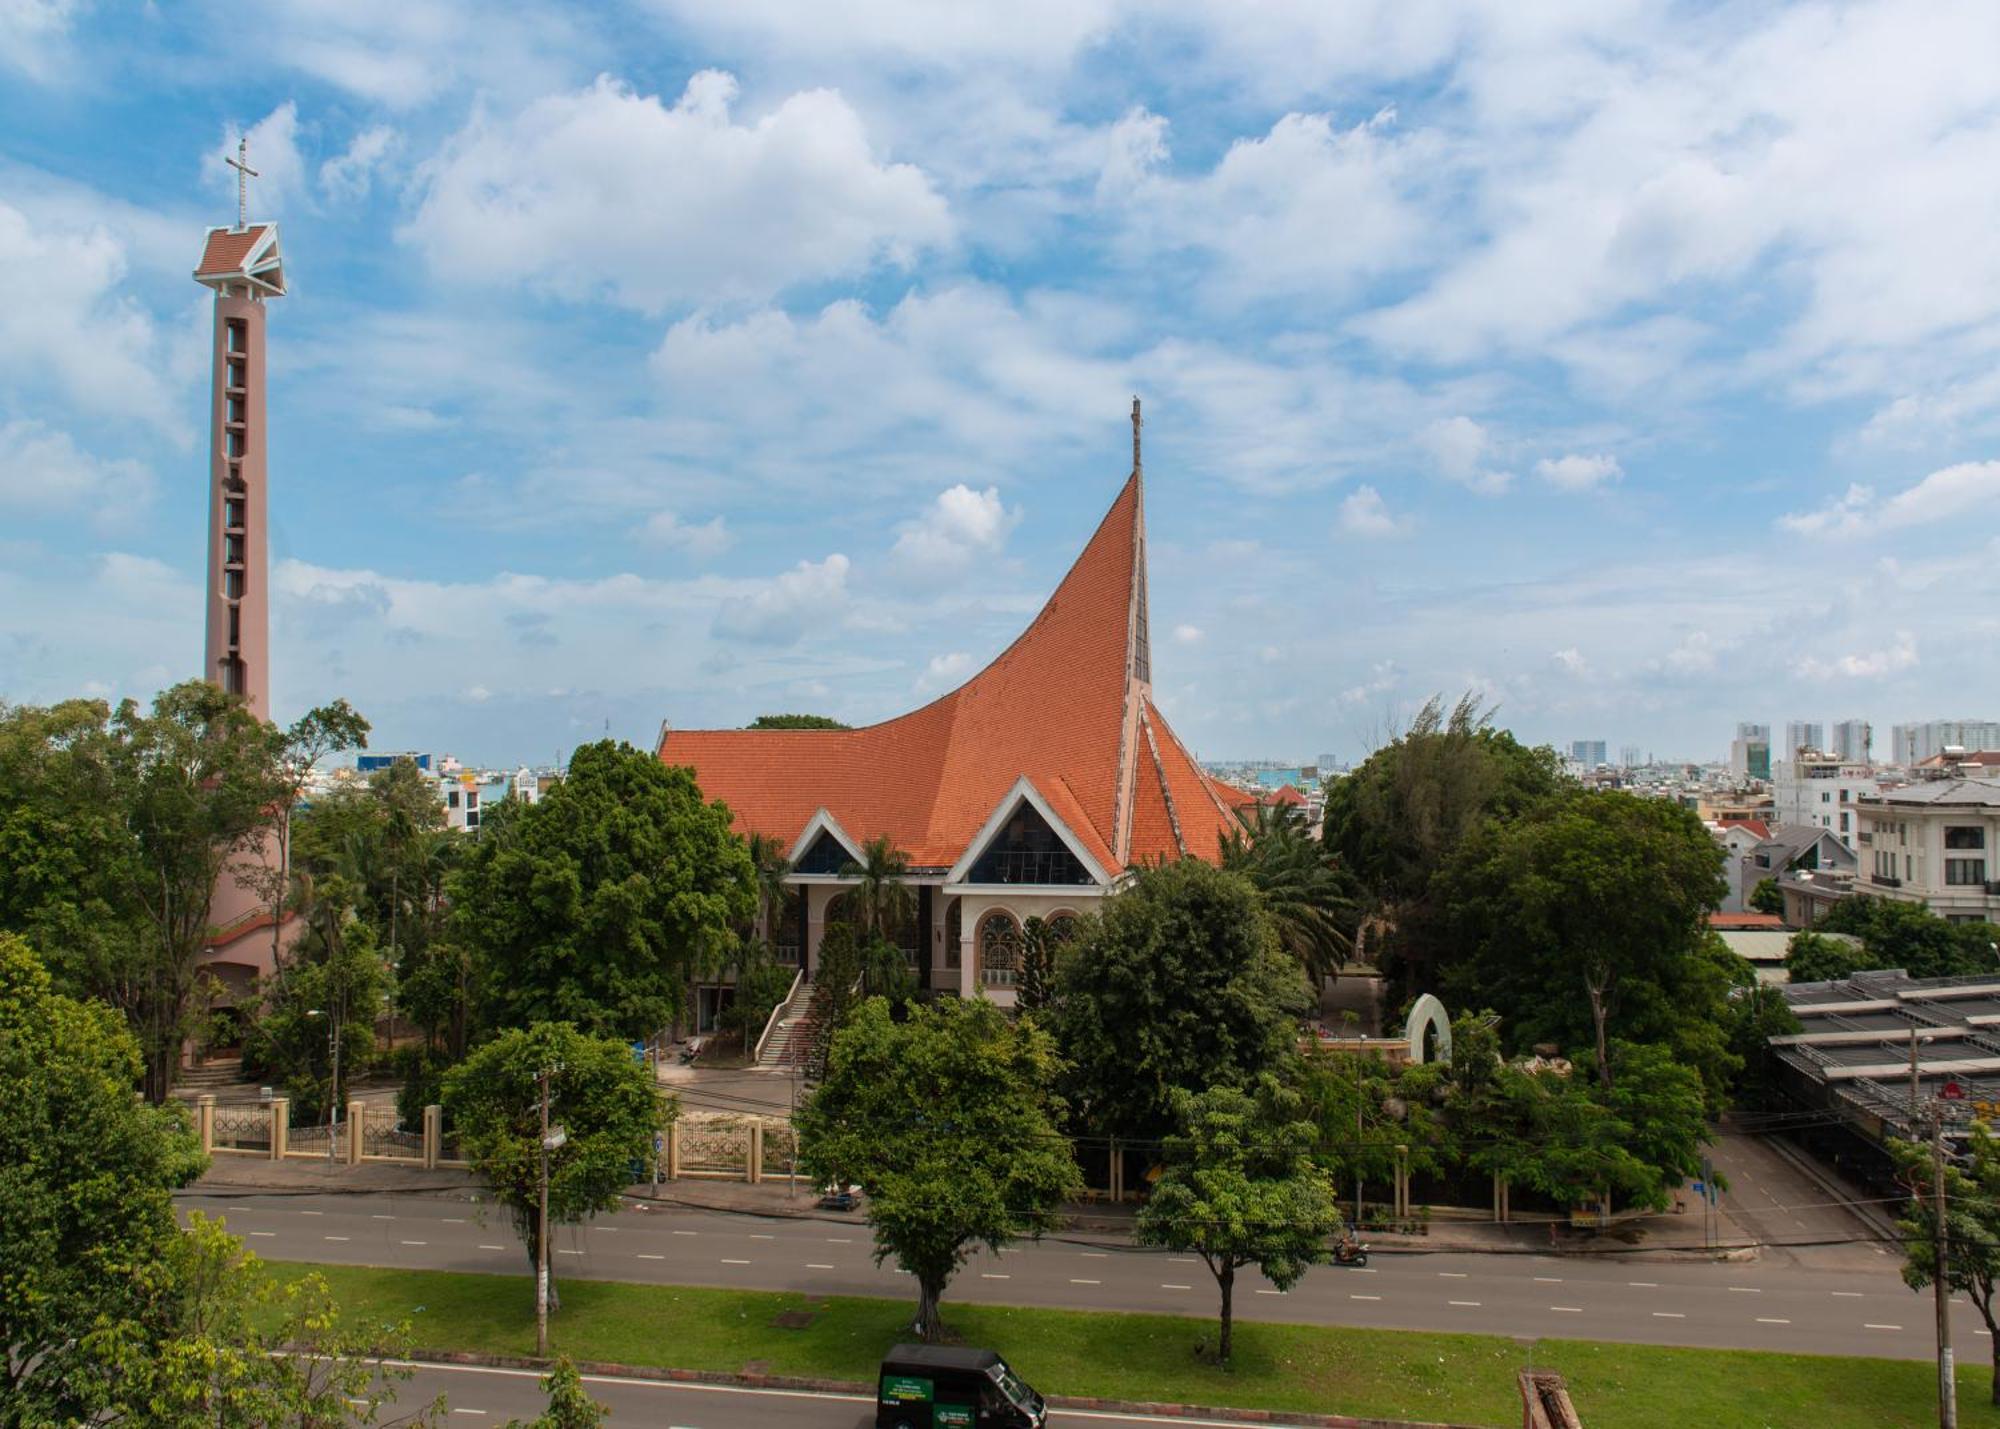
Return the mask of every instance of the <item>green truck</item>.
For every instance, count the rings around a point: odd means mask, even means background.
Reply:
[[[882,1362],[879,1374],[876,1419],[877,1429],[1043,1429],[1048,1414],[1043,1398],[1020,1379],[996,1351],[964,1348],[903,1344],[895,1346]]]

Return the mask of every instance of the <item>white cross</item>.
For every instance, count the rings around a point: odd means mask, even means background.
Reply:
[[[237,231],[242,231],[247,225],[247,177],[259,176],[259,172],[247,166],[247,137],[240,137],[237,157],[233,158],[225,157],[225,163],[239,172],[239,215]]]

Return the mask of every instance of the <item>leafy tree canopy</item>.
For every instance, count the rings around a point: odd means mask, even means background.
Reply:
[[[1260,805],[1252,826],[1225,834],[1221,850],[1222,866],[1249,879],[1262,897],[1280,941],[1314,983],[1335,976],[1352,952],[1357,902],[1353,882],[1306,828],[1301,815],[1290,808]]]
[[[986,999],[946,999],[896,1022],[885,999],[864,1002],[834,1041],[827,1078],[799,1116],[800,1161],[818,1183],[860,1184],[866,1194],[878,1262],[892,1257],[916,1279],[920,1297],[914,1328],[926,1340],[940,1335],[939,1300],[952,1276],[977,1246],[996,1251],[1012,1240],[1054,1228],[1062,1203],[1082,1190],[1082,1178],[1058,1124],[1061,1108],[1051,1089],[1059,1067],[1053,1040],[1030,1021],[1013,1022]]]
[[[1758,881],[1748,900],[1750,908],[1754,911],[1772,915],[1782,915],[1784,906],[1782,893],[1775,879],[1767,877]]]
[[[1083,1123],[1101,1134],[1140,1140],[1158,1139],[1174,1127],[1173,1089],[1252,1085],[1261,1073],[1285,1065],[1295,1052],[1299,1020],[1309,1005],[1308,989],[1297,964],[1282,951],[1256,888],[1240,876],[1192,859],[1144,870],[1082,930],[1058,969],[1056,1033],[1072,1068],[1066,1084]]]
[[[606,1419],[607,1411],[605,1406],[591,1399],[574,1365],[566,1355],[558,1358],[550,1374],[542,1379],[542,1387],[549,1398],[547,1410],[533,1421],[510,1420],[505,1429],[599,1429]]]
[[[117,1345],[150,1343],[157,1323],[153,1305],[157,1283],[179,1237],[170,1195],[198,1175],[205,1165],[183,1108],[145,1106],[132,1095],[142,1067],[138,1044],[110,1008],[57,995],[39,961],[21,938],[0,932],[0,1164],[0,1338],[7,1349],[0,1370],[0,1421],[15,1423],[83,1423],[117,1402],[117,1372],[108,1352]]]
[[[541,1080],[547,1072],[551,1125],[563,1127],[567,1141],[549,1156],[549,1219],[552,1226],[577,1223],[614,1208],[633,1179],[632,1166],[645,1163],[669,1118],[668,1104],[660,1097],[648,1070],[622,1041],[589,1035],[566,1023],[557,1023],[507,1031],[479,1048],[444,1077],[443,1106],[448,1126],[457,1133],[464,1155],[489,1182],[496,1199],[509,1211],[531,1264],[536,1262],[541,1163]]]
[[[1831,935],[1811,928],[1795,933],[1787,942],[1786,969],[1788,982],[1799,983],[1841,980],[1874,966],[1874,960],[1857,939],[1849,935]]]
[[[1970,1163],[1945,1167],[1946,1279],[1948,1290],[1969,1300],[1986,1324],[1992,1360],[1990,1402],[2000,1406],[2000,1318],[1995,1314],[1994,1296],[2000,1285],[2000,1147],[1986,1123],[1976,1122],[1970,1127]],[[1912,1194],[1906,1213],[1898,1222],[1906,1252],[1901,1274],[1913,1291],[1930,1287],[1938,1276],[1936,1171],[1931,1148],[1893,1140],[1889,1145],[1898,1177]]]
[[[1137,1221],[1138,1242],[1198,1254],[1216,1279],[1220,1294],[1220,1360],[1228,1361],[1231,1350],[1234,1281],[1238,1269],[1254,1266],[1280,1291],[1292,1289],[1309,1266],[1327,1259],[1327,1240],[1341,1225],[1329,1176],[1310,1159],[1316,1134],[1298,1096],[1265,1073],[1252,1091],[1220,1086],[1199,1094],[1177,1088],[1173,1103],[1179,1129],[1165,1140],[1165,1168]]]
[[[1955,925],[1920,903],[1864,895],[1838,900],[1815,923],[1815,931],[1859,936],[1866,956],[1857,969],[1902,968],[1914,978],[1987,974],[2000,968],[2000,927],[1983,921]]]
[[[683,1013],[689,974],[724,958],[734,943],[732,930],[754,911],[753,869],[724,805],[704,803],[689,769],[669,766],[627,745],[604,741],[575,750],[566,779],[535,805],[520,807],[482,834],[451,883],[455,931],[478,967],[488,1025],[514,1028],[555,1020],[630,1039],[645,1038]]]
[[[745,728],[753,730],[772,730],[795,729],[818,730],[844,730],[852,727],[828,716],[801,713],[761,714]]]

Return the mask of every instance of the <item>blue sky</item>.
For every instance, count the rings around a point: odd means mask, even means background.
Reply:
[[[1202,757],[1360,755],[1431,692],[1479,688],[1526,737],[1720,756],[1738,719],[1894,720],[2000,714],[2000,9],[1988,3],[1789,5],[1334,3],[851,0],[842,6],[642,0],[588,7],[436,0],[308,0],[271,6],[0,0],[0,699],[144,695],[199,668],[207,296],[188,279],[205,225],[234,217],[233,177],[220,159],[249,130],[256,214],[281,221],[292,290],[271,321],[276,714],[345,694],[377,723],[377,745],[541,761],[605,730],[633,739],[792,708],[874,720],[952,686],[1012,638],[1071,559],[1127,470],[1129,395],[1145,397],[1155,674],[1163,707]]]

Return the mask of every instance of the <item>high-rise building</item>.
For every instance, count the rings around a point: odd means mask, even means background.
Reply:
[[[1570,749],[1571,760],[1586,769],[1595,769],[1608,763],[1607,742],[1602,740],[1578,740],[1572,742]]]
[[[1736,777],[1769,780],[1771,769],[1770,726],[1762,724],[1744,722],[1738,724],[1736,739],[1732,742],[1730,763],[1731,771]]]
[[[1811,751],[1773,765],[1774,817],[1779,824],[1813,826],[1829,831],[1849,850],[1856,849],[1859,826],[1854,805],[1861,796],[1879,794],[1882,785],[1868,761],[1844,761],[1831,754]]]
[[[1890,761],[1904,765],[1912,765],[1934,757],[1953,747],[1969,751],[2000,750],[2000,722],[1977,720],[1934,720],[1892,726]]]
[[[1824,725],[1818,722],[1792,721],[1785,726],[1785,738],[1779,752],[1783,760],[1792,760],[1801,749],[1824,753]]]
[[[1627,745],[1621,747],[1621,765],[1627,769],[1640,768],[1643,762],[1641,746]]]
[[[266,300],[286,293],[276,223],[249,223],[242,179],[249,174],[239,145],[239,216],[235,226],[209,229],[194,280],[214,291],[206,619],[204,677],[244,699],[250,712],[269,719],[269,668],[265,349]]]
[[[1865,720],[1851,719],[1837,722],[1833,727],[1832,745],[1828,751],[1845,763],[1864,763],[1872,760],[1872,726]]]

